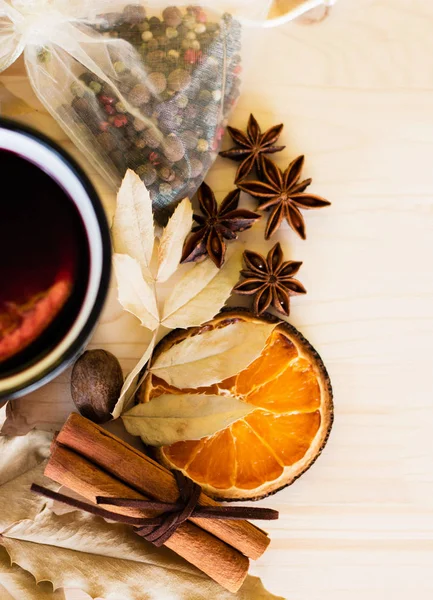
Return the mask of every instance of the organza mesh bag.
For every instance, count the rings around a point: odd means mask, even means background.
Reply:
[[[9,2],[0,0],[0,69],[5,69],[24,51],[27,72],[35,92],[49,111],[107,181],[117,185],[128,167],[139,174],[150,191],[157,219],[163,224],[179,199],[194,193],[215,158],[228,116],[240,93],[241,55],[245,37],[238,15],[248,12],[250,19],[266,13],[266,2],[234,2],[218,11],[211,6],[222,6],[223,2],[203,2],[199,7],[155,1],[131,5],[103,0],[88,2],[72,0],[17,0]]]

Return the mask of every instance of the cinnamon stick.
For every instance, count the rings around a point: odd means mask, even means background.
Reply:
[[[72,449],[142,493],[164,502],[175,502],[178,495],[177,485],[172,473],[147,456],[137,450],[119,438],[78,414],[72,413],[68,419],[57,437],[56,442]],[[257,559],[263,554],[270,542],[269,538],[264,531],[247,521],[214,520],[208,519],[192,518],[190,521],[229,544],[251,559]],[[203,493],[199,497],[199,504],[203,506],[215,506],[219,504]]]
[[[164,544],[202,571],[211,578],[230,591],[235,592],[240,588],[248,572],[249,562],[247,558],[234,548],[190,522],[184,522]],[[45,470],[46,476],[76,492],[91,502],[95,502],[96,496],[106,496],[144,499],[148,498],[99,468],[74,451],[55,443],[52,448],[52,453]],[[155,516],[154,511],[113,506],[109,509],[116,513],[139,517]]]

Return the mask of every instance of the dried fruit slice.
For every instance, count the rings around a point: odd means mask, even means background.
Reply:
[[[253,412],[212,436],[200,440],[179,442],[156,450],[157,457],[166,467],[179,469],[200,484],[208,494],[218,499],[231,500],[261,498],[290,484],[312,464],[324,447],[332,424],[333,412],[331,384],[324,365],[317,353],[296,329],[284,322],[280,322],[273,331],[260,357],[238,375],[209,388],[187,391],[193,393],[231,394],[258,407]],[[248,312],[238,309],[222,313],[200,328],[174,331],[161,341],[155,352],[154,358],[191,334],[197,335],[212,328],[228,327],[239,320],[255,323],[272,320],[269,316],[256,317]],[[172,393],[183,392],[167,385],[162,379],[149,374],[138,393],[139,400],[145,402],[168,391]]]
[[[24,304],[6,303],[0,304],[0,363],[24,349],[36,339],[56,317],[70,295],[73,284],[73,274],[71,270],[65,269],[59,272],[53,285],[43,292],[38,293],[33,297],[29,298]]]

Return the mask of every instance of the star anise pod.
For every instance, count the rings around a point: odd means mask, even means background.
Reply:
[[[262,134],[259,124],[251,113],[247,127],[247,132],[245,133],[235,128],[228,126],[227,129],[234,142],[239,146],[219,153],[222,156],[237,161],[242,161],[238,168],[235,179],[235,183],[244,180],[255,166],[258,173],[260,173],[262,168],[261,159],[263,155],[277,152],[283,150],[285,146],[274,146],[283,128],[283,124],[275,125]]]
[[[320,208],[330,205],[328,201],[319,196],[304,192],[311,183],[311,178],[299,182],[304,161],[304,156],[300,156],[293,160],[284,172],[272,161],[266,157],[262,157],[262,165],[263,169],[262,176],[263,181],[244,181],[237,184],[243,191],[260,200],[258,210],[272,209],[267,224],[264,238],[269,239],[277,230],[285,218],[291,227],[302,239],[306,239],[305,222],[299,208],[308,209]]]
[[[209,186],[203,182],[199,188],[197,194],[200,209],[203,214],[194,214],[193,218],[198,223],[193,228],[191,233],[185,241],[181,262],[193,262],[203,260],[207,254],[219,269],[223,265],[226,249],[225,239],[232,240],[237,239],[238,233],[250,228],[261,216],[249,210],[238,208],[240,192],[239,188],[231,191],[224,199],[219,208],[213,192]]]
[[[296,294],[305,294],[306,290],[300,282],[293,278],[301,266],[302,262],[289,261],[283,262],[283,253],[279,242],[269,252],[266,258],[258,253],[246,250],[243,255],[244,261],[247,268],[240,272],[245,279],[234,287],[233,291],[239,294],[254,296],[253,307],[255,314],[260,315],[272,305],[277,311],[285,315],[289,315],[290,309],[290,296]]]

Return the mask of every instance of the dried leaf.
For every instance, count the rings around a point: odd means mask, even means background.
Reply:
[[[11,561],[5,549],[0,547],[0,596],[1,600],[65,600],[65,596],[62,590],[53,593],[51,584],[44,582],[37,585],[34,577],[30,574],[15,564],[11,564]]]
[[[37,581],[47,580],[52,582],[55,590],[63,587],[81,589],[92,597],[113,598],[125,600],[165,600],[170,596],[178,600],[198,600],[204,598],[217,598],[221,600],[270,600],[275,598],[264,590],[259,581],[249,577],[236,595],[229,593],[187,563],[165,548],[158,548],[140,538],[127,526],[106,522],[100,518],[77,511],[58,516],[46,508],[34,521],[25,520],[10,528],[1,541],[13,561],[34,575]]]
[[[239,321],[221,328],[204,332],[199,335],[191,336],[174,345],[157,357],[150,370],[169,384],[178,388],[195,388],[210,385],[224,380],[237,374],[255,360],[261,353],[269,336],[274,328],[275,324]]]
[[[132,435],[140,436],[144,443],[154,446],[162,446],[185,440],[196,440],[212,435],[253,411],[256,407],[233,397],[225,396],[184,394],[180,395],[164,394],[147,403],[140,403],[121,417],[127,430]]]
[[[143,275],[138,261],[127,254],[114,254],[113,258],[113,262],[118,284],[118,298],[124,309],[136,316],[141,322],[143,326],[153,331],[159,326],[159,318],[158,311],[153,283],[146,279]]]
[[[210,259],[196,265],[183,276],[174,287],[163,308],[162,324],[166,327],[173,329],[178,327],[185,328],[192,326],[198,326],[210,319],[218,313],[230,295],[232,289],[238,280],[242,261],[241,253],[237,252],[230,257],[219,270]]]
[[[60,487],[43,477],[42,473],[45,462],[48,457],[52,437],[49,433],[33,430],[25,436],[21,436],[12,438],[4,436],[0,437],[0,504],[1,508],[0,515],[0,537],[4,530],[13,523],[25,518],[34,518],[47,501],[30,492],[30,485],[34,482],[56,489]]]
[[[152,339],[140,360],[125,380],[118,400],[112,412],[113,418],[116,419],[126,410],[133,400],[134,392],[135,394],[139,374],[149,360],[154,348],[156,337],[156,332],[152,338]]]
[[[158,253],[158,267],[157,280],[161,282],[168,280],[175,271],[180,262],[184,241],[192,226],[192,217],[193,213],[191,203],[189,198],[185,198],[177,207],[164,230],[160,242]]]
[[[69,415],[75,408],[70,392],[70,369],[68,369],[49,386],[43,387],[20,398],[8,402],[6,406],[0,409],[0,415],[4,409],[6,418],[0,430],[1,434],[9,436],[23,436],[33,429],[55,432],[59,430]]]
[[[5,403],[4,405],[0,407],[0,435],[4,435],[5,431],[4,427],[8,417],[8,412],[7,414],[8,408],[8,404],[10,403]]]
[[[115,251],[120,254],[128,254],[138,262],[144,274],[148,274],[154,246],[154,226],[152,208],[152,204],[149,193],[144,184],[136,173],[128,168],[123,180],[117,196],[117,204],[112,227],[113,243]]]

